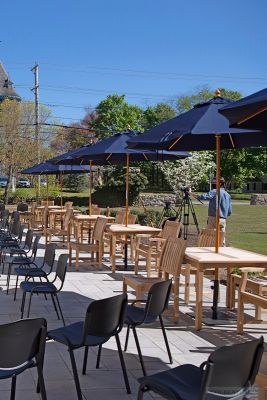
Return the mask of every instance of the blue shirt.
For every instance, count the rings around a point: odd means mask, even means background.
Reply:
[[[229,216],[230,216],[232,212],[231,197],[228,192],[226,192],[224,188],[220,188],[220,205],[219,203],[220,218],[224,218],[225,219]],[[206,194],[199,195],[198,198],[201,200],[209,200],[208,216],[216,217],[216,189],[212,189],[211,191]]]

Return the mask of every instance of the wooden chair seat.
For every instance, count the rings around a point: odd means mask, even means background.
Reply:
[[[170,238],[165,241],[160,260],[158,273],[158,277],[153,278],[149,277],[134,277],[124,276],[123,285],[123,289],[124,293],[127,293],[127,286],[132,287],[136,292],[136,297],[138,300],[142,299],[143,292],[148,292],[153,284],[167,279],[171,276],[173,280],[174,305],[173,309],[174,321],[178,321],[179,315],[179,287],[181,264],[184,256],[186,245],[186,241],[176,238]]]

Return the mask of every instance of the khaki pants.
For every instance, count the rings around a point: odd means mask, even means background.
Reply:
[[[207,224],[207,228],[210,229],[216,229],[216,217],[208,216]],[[219,222],[220,231],[225,232],[226,230],[226,219],[220,217]]]

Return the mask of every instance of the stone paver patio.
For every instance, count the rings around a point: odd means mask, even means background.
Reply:
[[[146,326],[138,329],[138,334],[148,373],[153,373],[185,363],[191,363],[198,365],[207,358],[211,350],[218,346],[240,342],[264,334],[265,338],[267,334],[266,325],[247,325],[245,329],[247,333],[242,336],[236,335],[236,324],[210,326],[204,325],[200,332],[195,331],[193,318],[186,314],[194,309],[194,292],[192,287],[192,297],[190,307],[186,307],[183,302],[183,288],[181,288],[180,304],[181,316],[178,324],[174,324],[169,316],[165,318],[166,327],[173,358],[173,365],[169,364],[161,330],[158,323]],[[92,347],[89,351],[87,371],[86,377],[81,374],[83,350],[75,351],[80,381],[84,399],[102,400],[106,399],[113,400],[136,399],[138,387],[137,378],[142,376],[141,370],[133,337],[130,335],[128,351],[124,355],[130,383],[132,394],[128,395],[126,393],[115,342],[111,340],[103,346],[100,369],[95,369],[97,349]],[[79,272],[75,272],[74,268],[68,269],[65,285],[59,297],[67,324],[84,319],[86,309],[90,301],[120,294],[122,289],[122,278],[124,273],[133,273],[121,271],[112,274],[107,262],[101,270],[92,265],[81,266]],[[46,348],[44,375],[48,399],[59,400],[75,400],[77,396],[71,370],[69,355],[65,346],[52,342],[48,342]],[[6,296],[6,275],[0,275],[0,324],[20,319],[20,310],[21,294],[19,290],[17,301],[13,300],[14,277],[12,277],[10,294]],[[31,311],[31,317],[46,317],[49,330],[63,325],[57,318],[51,300],[45,301],[43,296],[34,296]],[[36,371],[32,369],[19,376],[17,384],[17,400],[31,400],[40,399],[39,395],[35,392],[36,378]],[[10,381],[0,381],[0,400],[9,400],[10,392]],[[205,304],[209,313],[211,303],[210,283],[207,279],[205,291]],[[41,258],[44,252],[43,240],[37,256]],[[121,343],[124,343],[126,328],[120,334]],[[57,258],[60,253],[67,251],[59,247],[57,251]],[[224,305],[224,290],[221,292],[221,304]],[[147,399],[152,398],[151,394],[146,394]],[[135,298],[131,293],[128,298]]]

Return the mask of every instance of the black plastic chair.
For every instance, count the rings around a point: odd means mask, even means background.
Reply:
[[[24,277],[26,280],[30,278],[40,278],[38,279],[44,278],[48,281],[48,276],[52,271],[54,263],[55,257],[56,244],[50,242],[46,247],[42,264],[39,266],[33,261],[26,264],[22,263],[19,267],[16,267],[14,271],[17,276],[16,281],[14,295],[14,300],[16,300],[17,289],[19,276]],[[49,268],[46,273],[45,268]]]
[[[119,333],[123,327],[123,323],[127,302],[127,297],[124,293],[114,297],[93,301],[89,306],[86,313],[85,320],[57,329],[48,332],[48,337],[67,346],[70,356],[77,393],[78,400],[82,400],[83,398],[80,386],[78,374],[73,350],[85,347],[83,366],[82,373],[86,375],[86,370],[88,354],[88,347],[95,346],[99,346],[96,367],[99,368],[102,345],[106,342],[113,336],[115,336],[122,369],[127,393],[131,393],[126,369],[124,361],[119,337]]]
[[[1,240],[0,238],[0,264],[4,262],[4,260],[6,253],[10,253],[11,249],[14,248],[19,248],[22,241],[25,225],[24,225],[20,223],[18,234],[18,236],[11,237],[7,237]]]
[[[204,400],[228,400],[232,399],[237,400],[245,399],[254,383],[256,376],[258,372],[264,348],[263,343],[263,337],[249,342],[222,347],[215,351],[209,356],[208,360],[199,367],[189,364],[182,365],[169,370],[139,379],[140,385],[138,395],[138,400],[143,400],[143,393],[150,390],[169,400],[187,400],[191,399]]]
[[[8,379],[11,378],[11,400],[15,400],[16,384],[16,377],[28,369],[33,367],[37,367],[38,376],[37,393],[41,393],[42,400],[47,400],[43,374],[43,366],[45,349],[47,326],[46,320],[42,318],[33,319],[18,321],[0,326],[0,380]]]
[[[19,202],[17,205],[17,211],[19,212],[23,212],[21,213],[26,212],[28,211],[28,204],[22,201],[23,202]]]
[[[136,327],[145,324],[149,324],[155,322],[159,318],[160,323],[166,347],[169,358],[170,363],[173,362],[163,321],[162,314],[165,310],[167,308],[172,286],[172,279],[156,283],[151,287],[148,293],[147,301],[140,300],[136,300],[130,305],[128,305],[125,320],[124,322],[127,326],[127,330],[124,351],[128,350],[127,349],[130,329],[132,329],[141,365],[144,376],[146,376],[146,371],[142,354],[137,334]],[[138,303],[145,304],[144,308],[134,306]]]
[[[6,261],[6,257],[8,253],[11,257],[12,257],[19,254],[23,254],[27,256],[28,254],[31,250],[33,239],[33,234],[34,236],[33,230],[28,230],[25,237],[25,240],[22,244],[22,241],[17,247],[16,245],[9,247],[3,248],[2,255],[2,273],[4,273],[4,269]],[[9,259],[10,262],[13,259]]]
[[[30,256],[28,256],[29,251],[24,249],[12,249],[10,254],[12,258],[12,256],[14,256],[12,260],[9,263],[7,278],[7,293],[6,291],[7,295],[9,291],[10,280],[12,269],[12,267],[18,265],[20,266],[25,265],[29,265],[34,262],[37,254],[38,249],[38,245],[41,238],[41,235],[36,235],[35,239],[34,239]],[[17,256],[13,255],[17,254]]]
[[[68,258],[68,254],[61,254],[58,259],[57,266],[54,279],[50,283],[49,281],[43,282],[37,282],[27,281],[21,282],[20,286],[23,292],[21,307],[21,319],[24,315],[24,311],[26,296],[28,292],[30,295],[27,314],[27,318],[29,318],[30,312],[31,302],[33,294],[42,294],[46,295],[50,294],[58,319],[62,319],[64,325],[65,327],[65,322],[62,311],[57,294],[62,288],[65,280],[67,265]],[[59,282],[59,288],[54,284]],[[57,305],[59,309],[59,313],[58,314]]]

